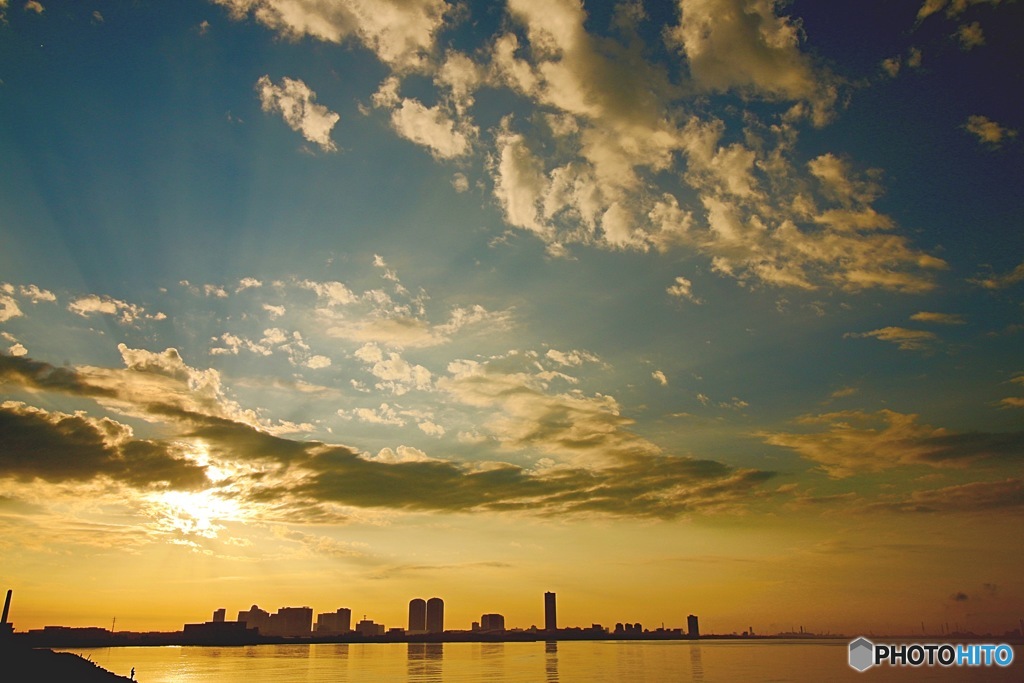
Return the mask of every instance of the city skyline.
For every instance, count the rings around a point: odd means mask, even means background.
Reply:
[[[694,613],[708,632],[915,632],[949,623],[980,633],[1013,630],[1024,613],[1024,546],[1017,541],[1024,504],[1024,112],[1023,1],[554,0],[107,0],[0,0],[0,579],[16,593],[11,618],[24,630],[54,624],[164,631],[222,605],[316,605],[381,606],[375,622],[408,626],[410,600],[442,597],[441,628],[499,614],[507,624],[548,625],[539,595],[558,594],[554,624],[677,623]]]

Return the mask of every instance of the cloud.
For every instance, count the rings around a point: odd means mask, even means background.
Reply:
[[[515,412],[511,422],[488,422],[507,445],[548,452],[604,453],[603,463],[587,456],[574,465],[545,460],[532,470],[502,462],[449,463],[407,446],[369,456],[345,446],[287,439],[274,435],[250,412],[226,400],[216,371],[191,369],[172,348],[158,353],[121,346],[125,370],[89,367],[65,369],[26,359],[0,356],[0,380],[34,389],[92,398],[105,406],[161,424],[162,440],[140,440],[127,426],[110,419],[48,412],[9,401],[0,410],[4,434],[17,436],[0,459],[0,476],[53,481],[116,480],[137,488],[201,490],[204,496],[228,496],[266,521],[338,518],[338,506],[419,511],[516,511],[526,514],[563,516],[569,514],[671,518],[691,513],[709,513],[745,505],[772,473],[732,468],[718,462],[662,454],[655,445],[620,430],[629,421],[617,416],[615,401],[600,396],[546,395],[536,382],[497,372],[460,374],[450,389],[466,401]],[[385,422],[398,419],[398,411],[384,403],[379,409],[353,416]],[[426,417],[416,417],[424,433],[440,437],[443,428]]]
[[[963,126],[964,129],[978,138],[979,142],[993,149],[999,148],[1007,140],[1017,136],[1017,131],[1004,127],[982,115],[971,115]]]
[[[913,492],[906,496],[887,501],[882,501],[871,505],[869,509],[879,509],[913,513],[988,513],[999,510],[1019,510],[1024,507],[1024,481],[1012,478],[1007,480],[973,482],[936,489]],[[966,600],[967,596],[961,592],[955,596],[955,600]]]
[[[14,318],[22,316],[23,314],[16,300],[10,295],[0,291],[0,322],[6,322]]]
[[[692,282],[686,278],[681,276],[677,276],[673,285],[669,286],[666,290],[669,295],[679,299],[685,299],[697,304],[703,303],[701,299],[697,298],[692,291]]]
[[[390,121],[393,128],[401,137],[428,148],[434,157],[440,159],[450,159],[467,154],[471,149],[471,142],[478,134],[477,128],[467,123],[456,121],[448,107],[440,104],[429,108],[417,100],[408,98],[400,99],[397,94],[398,78],[392,77],[384,82],[372,98],[375,106],[390,110]]]
[[[845,333],[843,338],[873,338],[897,344],[899,350],[912,351],[920,351],[929,350],[939,338],[933,333],[928,331],[916,330],[893,326],[891,326],[862,333]]]
[[[284,77],[279,85],[273,84],[267,74],[257,79],[256,88],[259,95],[263,111],[270,113],[280,113],[289,127],[298,132],[308,141],[317,145],[325,152],[336,152],[337,148],[331,137],[331,131],[341,116],[322,105],[316,103],[316,95],[303,81]]]
[[[343,417],[347,417],[350,415],[360,421],[373,424],[397,426],[404,426],[406,422],[395,410],[394,408],[386,403],[381,403],[377,409],[363,408],[357,408],[352,410],[347,413],[339,409],[338,414]]]
[[[402,395],[412,390],[428,391],[432,389],[432,373],[424,366],[410,363],[404,359],[396,352],[383,352],[376,344],[370,343],[359,348],[354,355],[368,365],[368,371],[380,380],[375,386],[379,389],[388,391],[395,395]]]
[[[1008,274],[1002,275],[991,275],[988,277],[980,277],[969,280],[970,282],[991,290],[1004,289],[1014,285],[1024,280],[1024,261]]]
[[[814,105],[814,121],[820,125],[828,121],[837,94],[827,73],[815,68],[808,57],[800,52],[801,29],[799,23],[775,13],[777,3],[772,0],[679,0],[681,15],[680,25],[671,30],[669,37],[684,51],[692,78],[700,87],[710,90],[735,90],[771,99],[804,100]]]
[[[41,15],[44,11],[44,6],[37,0],[29,0],[24,4],[24,9],[26,12],[31,11]]]
[[[766,443],[794,450],[801,456],[820,465],[832,477],[844,477],[863,472],[876,472],[901,466],[926,465],[937,467],[963,467],[976,462],[1018,459],[1024,452],[1024,432],[986,434],[977,432],[960,433],[919,423],[917,415],[900,413],[886,409],[873,413],[846,411],[802,416],[797,423],[811,426],[824,425],[826,430],[800,433],[760,432],[756,435]]]
[[[596,363],[600,362],[600,358],[590,352],[579,350],[572,350],[564,352],[554,349],[548,349],[544,356],[562,366],[573,367],[578,367],[582,365],[586,362]]]
[[[82,317],[88,317],[94,314],[110,315],[118,318],[121,323],[130,324],[141,318],[152,320],[163,320],[167,317],[162,313],[148,314],[142,306],[125,302],[111,297],[91,294],[72,300],[68,305],[68,310]]]
[[[984,45],[985,41],[984,33],[979,23],[975,22],[959,25],[956,35],[963,49],[968,50]]]
[[[352,36],[375,53],[377,58],[396,69],[410,70],[422,66],[432,49],[436,32],[442,27],[448,6],[445,0],[339,0],[335,2],[319,2],[315,0],[212,0],[227,8],[234,19],[240,20],[251,14],[259,22],[289,38],[296,39],[307,36],[329,42],[339,43]]]
[[[661,386],[668,386],[668,380],[665,374],[660,370],[656,370],[651,373],[652,378],[656,380]]]
[[[920,21],[945,9],[946,18],[956,18],[973,5],[985,4],[998,5],[1002,0],[924,0],[922,5],[917,14],[917,20]]]
[[[51,291],[43,289],[34,284],[28,284],[30,285],[18,287],[20,295],[29,299],[32,303],[47,302],[56,302],[56,297]]]
[[[5,447],[0,450],[0,477],[11,477],[24,482],[40,479],[51,482],[78,481],[104,477],[135,486],[191,489],[200,488],[208,483],[204,469],[185,457],[170,444],[135,439],[130,427],[106,418],[91,418],[81,414],[72,415],[35,408],[19,402],[5,401],[0,406],[0,430],[5,436]]]
[[[919,312],[910,316],[910,319],[915,321],[947,325],[962,325],[966,322],[961,315],[957,314],[940,313],[936,312]]]

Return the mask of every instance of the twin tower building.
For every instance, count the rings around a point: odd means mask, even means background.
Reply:
[[[409,613],[407,634],[435,633],[439,634],[444,632],[444,603],[442,599],[435,597],[425,601],[420,598],[412,599],[409,604]]]

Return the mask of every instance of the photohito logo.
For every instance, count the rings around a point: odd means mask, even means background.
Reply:
[[[1012,663],[1014,656],[1012,646],[1005,644],[875,644],[862,636],[849,643],[849,665],[858,671],[862,672],[873,666],[884,664],[892,666],[992,666],[1007,667]]]

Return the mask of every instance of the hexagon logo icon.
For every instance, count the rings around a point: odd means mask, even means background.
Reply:
[[[873,643],[865,638],[860,637],[849,644],[849,665],[858,671],[862,672],[873,666]]]

